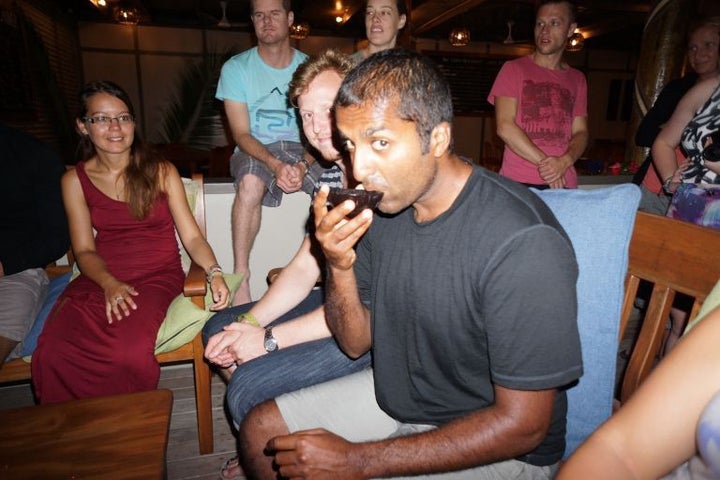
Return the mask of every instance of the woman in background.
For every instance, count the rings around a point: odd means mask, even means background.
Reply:
[[[214,254],[201,233],[189,208],[182,182],[175,167],[147,148],[137,135],[133,107],[126,92],[112,82],[90,82],[80,93],[81,110],[76,120],[80,141],[81,161],[62,178],[62,190],[74,255],[81,274],[69,284],[50,313],[32,360],[32,375],[36,393],[41,403],[149,390],[157,387],[160,368],[153,354],[157,333],[172,300],[181,293],[184,279],[175,230],[192,259],[206,270],[213,297],[212,311],[227,307],[229,292]]]
[[[703,28],[697,31],[705,39],[699,47],[713,51],[714,55],[703,55],[703,59],[715,66],[714,73],[699,80],[681,99],[668,122],[664,125],[652,146],[653,161],[666,193],[673,195],[667,214],[670,217],[716,229],[720,229],[720,159],[709,155],[713,135],[720,131],[720,74],[718,70],[718,50],[720,46],[720,23],[715,19],[704,24]],[[674,308],[671,312],[671,326],[662,349],[665,355],[673,347],[685,327],[687,316],[685,309]],[[678,167],[675,151],[681,144],[688,160]]]
[[[714,55],[708,55],[707,61],[713,64],[715,68],[713,73],[701,78],[682,98],[675,109],[669,121],[665,124],[652,145],[653,160],[666,192],[674,196],[667,216],[713,228],[720,228],[720,219],[714,219],[704,208],[710,204],[695,201],[703,188],[707,193],[720,183],[720,159],[708,154],[712,149],[705,151],[712,143],[711,137],[720,130],[720,73],[718,73],[718,51],[720,47],[720,22],[706,24],[702,31],[707,32],[704,48],[713,50]],[[678,167],[675,155],[675,148],[681,145],[687,157],[687,162]],[[692,186],[699,186],[698,190]]]
[[[635,138],[636,146],[651,147],[665,123],[669,120],[682,97],[698,82],[718,75],[720,71],[719,55],[720,33],[720,17],[712,17],[700,20],[692,25],[689,30],[687,49],[687,60],[690,71],[683,77],[669,82],[660,93],[651,109],[646,114],[639,126]],[[659,215],[666,215],[670,202],[670,196],[663,191],[662,184],[663,180],[659,178],[656,170],[652,165],[652,155],[648,155],[633,181],[640,185],[642,194],[639,210]],[[685,156],[678,152],[679,160]]]
[[[395,48],[399,32],[405,27],[407,20],[407,10],[405,0],[367,0],[365,3],[365,22],[367,41],[368,42],[366,47],[354,53],[351,58],[355,65],[374,53],[388,49]]]

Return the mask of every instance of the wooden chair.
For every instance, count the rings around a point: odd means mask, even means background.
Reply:
[[[211,382],[209,365],[204,361],[201,333],[198,333],[193,340],[172,351],[155,355],[160,364],[168,364],[192,362],[194,369],[194,382],[196,402],[199,451],[203,454],[212,453],[214,449],[211,396]],[[193,262],[184,282],[183,294],[191,299],[194,304],[201,308],[205,308],[204,299],[207,289],[206,276],[204,270],[198,265]],[[19,358],[6,363],[0,369],[0,384],[12,382],[27,381],[31,378],[30,364]],[[198,190],[194,208],[194,216],[204,236],[206,231],[203,174],[192,174],[192,180],[197,184]],[[70,268],[66,267],[49,266],[48,270],[50,275],[56,275]]]
[[[720,231],[710,229],[664,217],[638,212],[629,250],[629,265],[621,317],[620,340],[624,336],[641,280],[653,283],[652,290],[635,344],[632,349],[622,383],[620,401],[625,402],[648,375],[655,363],[661,347],[671,307],[677,292],[695,298],[688,321],[696,317],[705,299],[720,278]]]

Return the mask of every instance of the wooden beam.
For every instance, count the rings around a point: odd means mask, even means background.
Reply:
[[[650,12],[652,2],[646,2],[642,4],[629,2],[617,2],[605,1],[603,2],[597,2],[586,7],[582,6],[578,6],[578,10],[581,12],[588,10],[609,12],[632,13],[646,14]]]
[[[456,16],[466,12],[471,9],[486,2],[488,0],[461,0],[454,5],[448,8],[448,1],[429,1],[412,11],[412,18],[413,24],[424,22],[413,29],[412,35],[419,35],[437,26],[450,20]]]

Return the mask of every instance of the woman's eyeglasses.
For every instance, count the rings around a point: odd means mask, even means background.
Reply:
[[[120,125],[127,125],[133,123],[134,119],[132,115],[128,113],[112,117],[104,115],[99,115],[83,118],[84,122],[99,126],[109,127],[114,119]]]

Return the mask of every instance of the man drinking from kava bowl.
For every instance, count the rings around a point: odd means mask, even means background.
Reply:
[[[241,433],[241,446],[250,462],[246,471],[250,478],[260,478],[357,479],[419,475],[447,479],[551,479],[565,448],[566,397],[562,387],[581,377],[582,363],[576,321],[576,261],[570,241],[547,206],[527,188],[466,162],[453,152],[451,91],[433,62],[415,52],[391,50],[372,55],[345,77],[334,103],[337,130],[352,159],[354,177],[368,190],[383,192],[377,212],[366,209],[354,218],[345,217],[355,207],[351,200],[327,210],[328,187],[321,188],[313,203],[316,233],[327,261],[325,318],[340,347],[351,357],[373,350],[373,369],[284,395],[259,405],[247,415]]]

